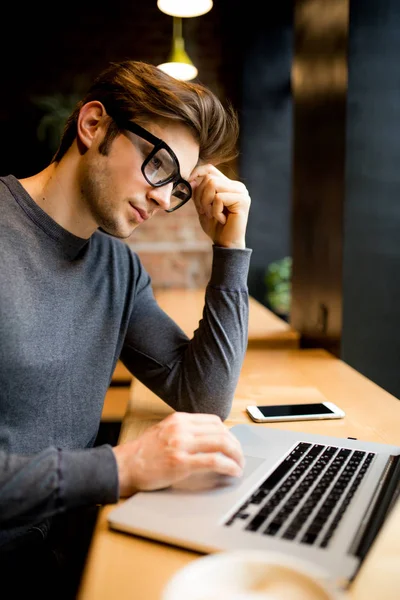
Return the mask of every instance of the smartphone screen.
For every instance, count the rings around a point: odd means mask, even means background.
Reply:
[[[306,404],[284,405],[276,405],[256,406],[265,417],[275,417],[282,416],[286,417],[306,415],[312,415],[335,414],[329,407],[322,403],[308,403]]]

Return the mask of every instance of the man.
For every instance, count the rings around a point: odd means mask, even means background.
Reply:
[[[236,115],[203,86],[177,81],[155,67],[140,62],[126,61],[110,65],[96,80],[67,122],[59,148],[52,162],[41,172],[19,181],[12,175],[0,178],[0,317],[1,339],[0,372],[0,548],[7,557],[30,557],[44,547],[55,553],[60,517],[99,504],[114,503],[138,490],[162,489],[200,469],[240,477],[243,466],[242,449],[222,421],[228,415],[246,348],[248,309],[247,275],[251,250],[245,248],[245,233],[251,198],[243,184],[225,177],[215,166],[234,156],[238,130]],[[213,263],[202,322],[191,341],[156,304],[149,277],[137,256],[124,241],[136,227],[162,209],[172,214],[189,200],[195,202],[201,226],[213,243]],[[93,447],[100,421],[103,401],[118,358],[140,380],[177,411],[137,439],[121,445]]]

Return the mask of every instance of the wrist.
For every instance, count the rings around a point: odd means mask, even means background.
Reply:
[[[246,248],[246,244],[244,239],[236,241],[231,241],[217,240],[213,241],[213,245],[218,247],[230,249],[244,249]]]
[[[124,450],[122,446],[116,446],[112,448],[116,460],[119,484],[119,491],[120,497],[126,497],[132,495],[136,491],[132,485],[130,479],[129,460],[129,456]]]

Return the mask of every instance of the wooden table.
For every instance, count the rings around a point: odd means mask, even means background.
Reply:
[[[245,411],[246,404],[264,402],[267,395],[275,394],[282,399],[292,391],[300,403],[302,399],[298,392],[309,386],[345,410],[346,416],[343,420],[263,424],[259,427],[275,427],[326,434],[400,445],[400,401],[324,350],[272,350],[249,349],[246,355],[231,414],[226,422],[228,426],[249,421]],[[77,600],[160,600],[162,590],[171,576],[179,569],[199,557],[198,553],[172,547],[108,529],[106,518],[113,505],[101,509],[88,557]],[[398,506],[379,535],[349,592],[349,600],[398,600],[400,587],[400,506]],[[167,415],[171,409],[135,380],[131,389],[130,405],[121,430],[121,441],[131,439],[140,434],[144,429]]]

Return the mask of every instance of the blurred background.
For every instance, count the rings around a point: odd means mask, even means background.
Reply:
[[[292,324],[301,333],[303,347],[323,346],[400,398],[399,360],[400,356],[400,65],[400,3],[396,0],[285,0],[262,3],[251,0],[216,0],[208,13],[181,21],[186,50],[199,72],[195,80],[207,85],[222,99],[231,101],[240,115],[239,157],[226,171],[246,184],[253,199],[246,243],[253,251],[248,287],[252,296]],[[158,64],[166,61],[171,47],[173,18],[159,10],[156,1],[138,2],[123,0],[94,4],[72,1],[65,4],[42,2],[21,7],[15,3],[2,6],[0,124],[0,175],[28,176],[47,166],[58,141],[60,126],[92,79],[110,62],[128,58]],[[210,244],[199,229],[191,203],[173,215],[164,214],[140,227],[127,242],[141,257],[156,287],[203,287],[207,283],[211,259]]]

